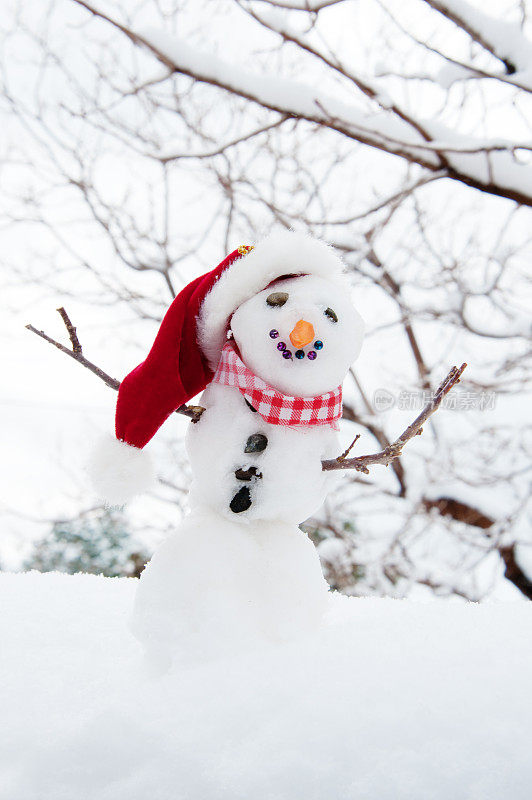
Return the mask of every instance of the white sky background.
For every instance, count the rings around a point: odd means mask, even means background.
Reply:
[[[94,288],[74,274],[73,298],[8,273],[2,283],[2,314],[0,320],[3,365],[0,400],[3,422],[2,455],[0,564],[16,568],[34,536],[43,532],[42,519],[69,516],[95,503],[82,471],[97,431],[112,430],[116,395],[88,372],[24,329],[28,322],[67,343],[66,332],[55,309],[63,304],[77,327],[86,356],[119,379],[144,357],[156,333],[154,322],[138,322],[126,308],[95,307],[88,302]],[[197,3],[197,15],[184,15],[180,35],[234,62],[253,64],[255,69],[274,68],[271,57],[250,55],[262,41],[243,14],[228,8],[228,2]],[[385,321],[389,314],[376,294],[365,288],[363,297],[354,296],[369,324],[369,336],[357,367],[371,393],[380,386],[407,387],[414,376],[393,330],[372,333],[380,314]],[[422,190],[434,219],[438,219],[441,244],[459,250],[463,209],[484,233],[487,247],[493,226],[511,209],[509,201],[493,199],[486,203],[472,190],[439,182]],[[377,18],[372,13],[373,3],[361,2],[328,9],[326,17],[330,39],[370,73],[394,66],[382,63]],[[354,192],[360,196],[360,209],[367,207],[369,198],[389,192],[404,170],[402,162],[365,148],[354,183],[339,179],[335,203],[351,203]],[[179,171],[180,184],[174,186],[177,227],[176,247],[186,242],[188,229],[199,230],[217,211],[210,187],[205,184],[193,164]],[[24,267],[35,262],[34,275],[41,275],[48,253],[50,270],[54,270],[54,247],[48,235],[37,227],[19,226],[1,231],[4,261]],[[431,334],[434,351],[430,361],[439,364],[441,376],[452,363],[470,360],[470,376],[482,379],[489,375],[497,361],[497,343],[491,340],[467,353],[467,341]],[[485,124],[491,135],[521,139],[529,137],[528,127],[520,112],[501,114],[501,89],[492,89],[469,121],[468,133],[478,135]],[[221,246],[221,226],[213,222],[205,230],[205,246],[179,266],[183,282],[215,265],[225,255]],[[119,197],[129,182],[140,186],[146,177],[140,172],[128,174],[127,164],[111,157],[98,176],[106,193]],[[84,16],[67,2],[56,3],[56,17],[64,20],[64,30],[55,34],[70,59],[78,56],[83,67],[83,49],[76,40],[75,22]],[[23,93],[35,84],[34,52],[22,36],[10,63],[10,76]],[[178,509],[144,499],[133,504],[130,514],[140,526],[150,518],[152,531],[178,517]],[[98,249],[103,269],[121,272],[115,257],[89,226],[80,223],[73,228],[78,251]],[[483,426],[492,414],[494,422],[507,415],[525,423],[529,415],[529,399],[498,399],[496,410],[484,412]],[[438,96],[423,83],[417,82],[410,89],[429,117],[438,110]],[[23,169],[4,168],[2,176],[8,200],[28,179]],[[127,276],[128,282],[153,286],[155,309],[167,301],[161,281],[152,275]],[[530,226],[530,209],[524,209],[511,223],[509,244],[520,242]],[[505,497],[478,489],[476,500],[487,513],[505,505]],[[60,225],[75,217],[68,203],[55,197],[49,213]],[[160,441],[169,441],[186,430],[186,421],[173,418],[165,427]],[[413,414],[395,409],[389,413],[389,430],[400,432]],[[21,3],[24,18],[38,20],[44,5],[37,0]],[[113,33],[114,59],[128,58],[129,48],[124,39]],[[430,284],[423,290],[416,286],[420,304],[438,303],[439,297]],[[444,410],[435,425],[450,436],[457,420]],[[484,11],[499,14],[502,6],[513,9],[514,3],[490,0],[481,4]],[[419,36],[434,27],[434,15],[419,13]],[[168,134],[168,149],[183,147],[180,134]],[[516,325],[521,326],[527,312],[524,295],[521,309],[515,308]],[[157,74],[159,67],[146,57],[146,75]],[[388,242],[392,252],[402,233],[398,228]],[[418,13],[419,5],[407,2],[404,14]],[[230,244],[230,249],[247,241],[245,231]],[[99,7],[116,12],[121,3],[101,3]],[[362,452],[376,445],[370,438],[361,441]],[[137,190],[138,208],[151,202]],[[469,427],[469,421],[459,420],[458,436]],[[151,545],[161,533],[148,532]],[[481,325],[484,313],[479,300],[478,320]],[[340,91],[336,85],[323,86],[319,88]],[[139,14],[139,24],[151,24]],[[470,225],[463,231],[463,239],[469,235]],[[10,2],[11,15],[18,4]],[[156,440],[152,448],[163,450]],[[397,351],[392,360],[386,352]]]

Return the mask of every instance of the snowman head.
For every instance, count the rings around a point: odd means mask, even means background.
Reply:
[[[311,274],[277,281],[241,304],[231,318],[231,330],[243,361],[258,377],[285,394],[308,397],[332,391],[342,383],[349,368],[360,352],[363,335],[363,321],[352,305],[346,286]]]

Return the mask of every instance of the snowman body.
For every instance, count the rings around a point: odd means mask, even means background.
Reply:
[[[321,460],[336,456],[339,451],[338,434],[332,426],[284,426],[268,424],[257,412],[253,411],[237,389],[212,383],[202,395],[200,403],[205,409],[199,423],[190,426],[187,433],[186,446],[193,473],[193,479],[189,499],[191,508],[205,508],[245,524],[255,520],[277,520],[299,524],[318,510],[330,489],[333,473],[322,471]]]
[[[171,666],[190,665],[232,656],[236,653],[259,649],[270,643],[282,643],[312,632],[318,626],[329,605],[330,596],[313,543],[296,525],[278,521],[255,520],[248,524],[207,509],[195,508],[187,515],[176,531],[159,546],[142,574],[137,588],[131,623],[132,632],[142,645],[147,666],[153,675],[165,671]]]
[[[190,497],[191,511],[176,532],[161,544],[140,578],[131,626],[153,665],[163,670],[171,661],[204,660],[269,640],[288,639],[317,627],[328,604],[328,591],[314,546],[298,526],[322,505],[333,478],[322,469],[322,461],[339,453],[336,418],[341,412],[341,384],[362,343],[362,323],[344,287],[314,274],[275,279],[238,306],[221,332],[227,343],[221,355],[230,351],[253,376],[286,399],[312,401],[313,415],[301,424],[272,423],[262,407],[254,408],[241,386],[225,385],[216,376],[206,388],[200,401],[205,410],[197,423],[190,425],[186,443],[194,477]],[[332,412],[324,398],[331,395],[339,399]]]

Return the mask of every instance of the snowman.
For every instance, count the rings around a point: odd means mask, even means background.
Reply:
[[[185,442],[193,473],[189,513],[178,529],[157,550],[140,578],[131,625],[151,661],[165,667],[174,661],[206,660],[268,640],[290,639],[317,626],[328,604],[328,591],[314,546],[297,526],[323,505],[332,476],[322,470],[322,460],[339,455],[338,422],[342,412],[342,381],[361,348],[364,324],[351,302],[342,262],[328,245],[300,233],[279,230],[254,246],[240,246],[214,269],[186,286],[169,307],[148,357],[121,382],[117,404],[115,440],[96,454],[91,468],[96,489],[111,502],[122,503],[145,487],[150,473],[149,456],[143,449],[170,414],[203,390],[199,403],[204,410],[198,421],[190,424]]]

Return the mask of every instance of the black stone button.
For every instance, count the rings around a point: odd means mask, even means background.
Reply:
[[[258,472],[256,467],[252,466],[246,470],[240,468],[235,471],[235,476],[238,480],[249,481],[253,478],[262,478],[262,473]]]
[[[234,496],[230,503],[230,508],[232,512],[236,513],[240,513],[245,511],[249,509],[252,503],[250,493],[250,489],[246,486],[240,489]]]
[[[265,450],[267,446],[268,442],[267,438],[264,434],[258,433],[250,436],[247,440],[244,452],[249,453],[261,452]]]

